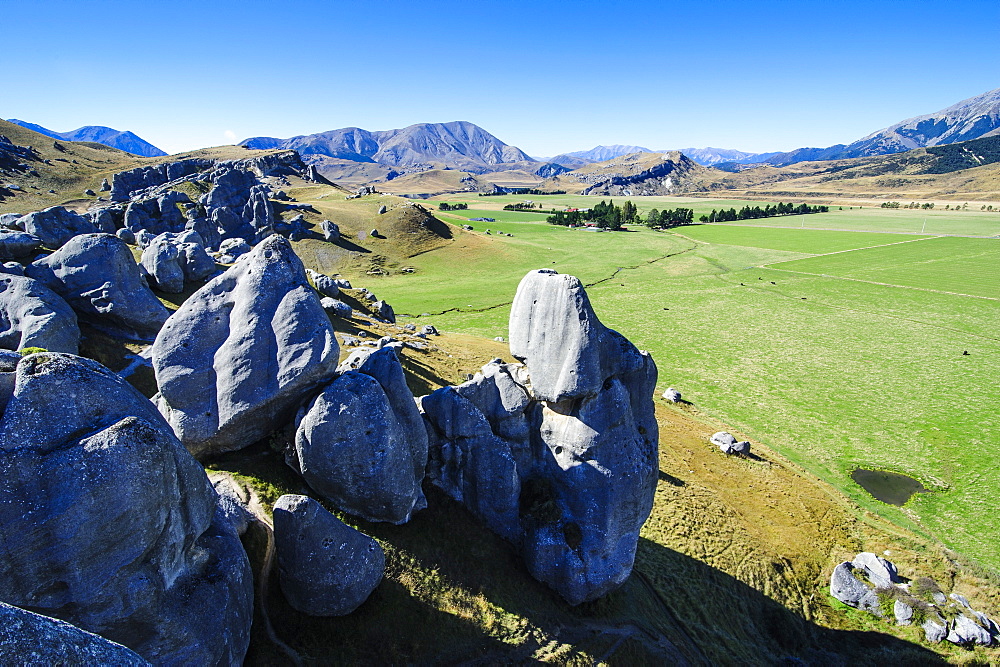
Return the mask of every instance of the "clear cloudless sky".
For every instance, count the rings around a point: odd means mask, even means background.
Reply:
[[[170,153],[235,142],[251,136],[286,137],[351,126],[380,131],[421,122],[468,120],[537,157],[590,148],[598,144],[637,144],[654,150],[712,146],[759,152],[846,143],[905,118],[937,110],[1000,86],[1000,0],[681,1],[598,2],[590,0],[427,1],[175,1],[0,0],[0,117],[27,120],[60,132],[96,124],[130,130]]]

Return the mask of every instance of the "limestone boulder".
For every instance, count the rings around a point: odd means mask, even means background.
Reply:
[[[307,273],[310,280],[318,292],[324,296],[336,299],[340,296],[340,288],[337,286],[332,278],[324,274],[308,269]]]
[[[0,601],[0,663],[10,665],[47,665],[62,664],[119,665],[123,667],[143,667],[151,664],[134,652],[121,645],[62,621],[5,604]]]
[[[667,400],[674,403],[681,401],[682,397],[680,392],[672,387],[665,390],[662,397]]]
[[[132,340],[152,340],[170,313],[152,293],[125,242],[115,236],[107,234],[84,234],[73,238],[61,248],[47,257],[37,260],[27,268],[26,274],[39,281],[64,298],[82,320],[111,335]]]
[[[875,591],[858,579],[854,574],[854,567],[851,562],[844,562],[836,566],[831,576],[830,592],[833,597],[849,606],[874,612],[878,612],[878,599]]]
[[[152,347],[152,359],[159,392],[157,404],[185,446],[197,457],[243,448],[290,421],[301,401],[313,390],[329,381],[336,371],[339,349],[330,321],[308,281],[303,266],[286,239],[273,235],[259,244],[239,262],[191,295],[163,326]]]
[[[221,242],[219,249],[219,253],[218,261],[223,264],[233,264],[240,257],[250,252],[252,248],[243,238],[230,238]]]
[[[80,336],[76,314],[63,299],[38,281],[25,277],[9,275],[0,275],[0,348],[19,350],[30,347],[36,347],[55,352],[77,353]]]
[[[889,588],[895,583],[901,581],[898,576],[896,567],[893,563],[870,552],[861,552],[855,557],[852,563],[854,567],[865,572],[868,579],[878,588]]]
[[[0,233],[0,260],[6,260],[19,259],[33,256],[38,250],[41,245],[41,240],[37,237],[30,233],[8,230],[2,230]]]
[[[59,248],[76,235],[94,233],[99,231],[89,217],[74,212],[60,206],[56,206],[28,214],[19,219],[18,224],[25,232],[39,239],[43,246],[54,249]]]
[[[268,197],[268,190],[266,186],[258,185],[250,188],[250,195],[244,208],[242,214],[243,219],[249,223],[254,229],[254,237],[246,240],[257,242],[275,233],[275,225],[279,220]]]
[[[321,305],[330,317],[350,318],[353,312],[351,306],[339,300],[328,297],[321,298]]]
[[[159,235],[142,251],[141,263],[154,287],[168,293],[182,293],[188,283],[203,281],[216,271],[215,261],[209,257],[196,232],[188,232],[184,234],[173,234],[168,232]]]
[[[596,395],[607,377],[640,370],[646,362],[638,350],[621,335],[603,326],[594,313],[582,283],[576,277],[557,273],[549,268],[528,272],[519,285],[511,309],[510,321],[518,324],[510,330],[510,351],[513,356],[523,362],[531,369],[533,394],[539,400],[557,402],[565,399]]]
[[[386,322],[395,323],[396,319],[392,306],[385,301],[379,300],[372,304],[372,307],[377,317]]]
[[[961,645],[977,645],[988,646],[992,644],[993,639],[989,632],[980,625],[974,620],[963,613],[957,616],[951,625],[946,640],[954,644]]]
[[[340,233],[339,226],[329,220],[324,220],[320,223],[320,227],[324,240],[333,242],[340,239]]]
[[[150,402],[124,380],[96,362],[67,354],[39,353],[25,357],[17,364],[15,384],[0,423],[0,516],[5,538],[0,544],[0,599],[53,616],[127,646],[153,663],[186,664],[240,663],[248,646],[252,609],[252,578],[247,557],[234,531],[219,518],[215,495],[201,466],[191,457]]]
[[[345,524],[313,499],[299,495],[284,495],[276,502],[273,513],[275,546],[280,586],[290,605],[302,613],[314,616],[340,616],[351,613],[369,597],[382,580],[385,568],[384,552],[376,541]]]
[[[344,511],[371,521],[381,521],[399,524],[408,522],[413,512],[427,506],[421,487],[428,455],[428,438],[422,419],[406,383],[402,367],[393,348],[385,347],[376,351],[369,350],[352,353],[357,369],[340,368],[344,373],[328,385],[313,401],[297,426],[295,441],[296,455],[300,472],[310,487]]]

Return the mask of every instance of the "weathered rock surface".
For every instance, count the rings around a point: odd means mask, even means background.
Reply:
[[[127,667],[143,667],[150,664],[133,651],[121,645],[62,621],[5,604],[0,601],[0,663],[10,665],[51,665],[60,664],[99,665],[103,664]]]
[[[324,220],[320,223],[320,227],[324,240],[334,242],[340,238],[340,233],[339,226],[329,220]]]
[[[913,614],[913,608],[908,604],[898,599],[893,602],[893,613],[898,625],[911,625]]]
[[[221,242],[219,250],[220,254],[218,260],[221,264],[232,264],[240,257],[250,252],[252,248],[243,238],[230,238]]]
[[[651,510],[657,475],[658,429],[651,400],[657,373],[651,358],[599,322],[578,279],[537,270],[528,274],[517,289],[510,321],[512,353],[525,360],[525,365],[491,362],[468,383],[439,390],[421,400],[431,439],[430,480],[464,504],[493,530],[518,545],[532,575],[556,589],[572,605],[598,598],[621,584],[631,572],[640,528]]]
[[[844,562],[835,567],[831,579],[830,590],[833,597],[849,606],[874,612],[878,612],[878,599],[875,591],[859,580],[853,573],[854,567],[850,562]]]
[[[19,350],[30,347],[36,347],[55,352],[77,353],[80,335],[76,315],[67,303],[59,296],[39,282],[30,278],[10,275],[0,275],[0,348]]]
[[[372,307],[377,317],[382,320],[391,323],[396,323],[396,318],[392,306],[384,301],[380,300],[372,304]]]
[[[636,371],[644,367],[646,358],[620,334],[603,326],[594,314],[583,286],[577,278],[545,269],[529,272],[520,284],[512,304],[511,321],[519,324],[510,330],[510,351],[514,357],[524,362],[531,371],[533,392],[536,399],[555,402],[570,398],[597,395],[607,377]]]
[[[384,552],[375,540],[346,525],[313,499],[298,495],[283,495],[274,506],[274,533],[280,586],[288,602],[300,612],[314,616],[338,616],[351,613],[365,601],[380,583],[385,571]]]
[[[964,614],[960,614],[953,622],[946,638],[949,642],[960,645],[966,645],[975,644],[985,646],[992,644],[992,638],[989,632],[982,627],[974,620]]]
[[[308,269],[307,274],[310,280],[318,292],[324,296],[336,299],[340,296],[340,290],[332,278],[324,274]]]
[[[26,275],[38,280],[65,299],[82,320],[112,335],[133,340],[152,340],[170,314],[150,290],[125,242],[115,236],[107,234],[84,234],[73,238],[57,251],[45,258],[37,260],[27,268]]]
[[[321,300],[321,304],[328,315],[343,318],[350,318],[352,314],[353,310],[351,306],[339,300],[328,297],[323,297]]]
[[[25,232],[2,230],[0,233],[0,260],[18,259],[32,256],[36,253],[41,245],[41,240],[32,234]]]
[[[142,252],[141,263],[156,288],[168,293],[182,293],[187,283],[203,281],[216,271],[215,262],[208,255],[196,232],[187,232],[183,234],[174,234],[167,232],[157,236]]]
[[[900,581],[894,564],[870,552],[861,552],[855,557],[852,563],[854,567],[864,571],[869,580],[878,588],[887,588]]]
[[[245,258],[195,292],[166,322],[152,346],[152,360],[159,390],[158,406],[189,451],[200,457],[246,447],[288,421],[305,393],[329,380],[335,373],[339,350],[330,322],[306,277],[304,268],[287,240],[275,235],[258,244]]]
[[[183,448],[152,404],[121,378],[96,362],[67,354],[43,353],[26,356],[17,365],[14,389],[0,421],[0,521],[5,530],[0,547],[0,599],[51,615],[128,646],[151,662],[177,664],[239,663],[248,646],[252,604],[252,579],[246,555],[235,533],[217,517],[216,497],[201,467]]]
[[[60,206],[57,206],[27,214],[18,220],[18,225],[27,233],[34,236],[47,248],[59,248],[72,238],[80,234],[94,233],[99,231],[90,218],[66,209]]]
[[[671,387],[665,390],[662,396],[665,399],[675,403],[679,402],[682,398],[681,393],[677,390]]]
[[[428,438],[422,419],[406,383],[402,367],[393,348],[385,347],[376,351],[357,351],[339,369],[343,374],[326,386],[314,400],[297,426],[295,446],[299,469],[309,486],[343,510],[371,521],[381,521],[399,524],[408,522],[413,512],[427,506],[421,487],[428,455]]]

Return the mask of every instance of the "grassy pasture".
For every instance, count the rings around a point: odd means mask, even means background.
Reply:
[[[946,211],[941,208],[926,210],[892,209],[849,207],[842,208],[834,206],[829,213],[817,215],[788,216],[730,223],[715,223],[719,225],[734,226],[775,227],[798,227],[803,228],[849,230],[872,232],[990,236],[1000,235],[1000,212],[962,211]]]
[[[823,274],[902,286],[944,291],[996,299],[1000,299],[1000,241],[991,239],[940,237],[887,246],[862,249],[854,252],[776,263],[771,268],[815,274]]]
[[[660,389],[676,385],[701,411],[770,446],[838,488],[867,509],[933,537],[994,567],[1000,566],[1000,543],[995,536],[989,499],[1000,490],[1000,472],[992,462],[1000,446],[993,434],[1000,431],[1000,400],[994,386],[1000,367],[1000,309],[990,300],[893,287],[952,284],[952,291],[987,294],[997,257],[991,240],[890,235],[694,225],[674,234],[640,229],[626,233],[594,233],[535,223],[499,222],[479,224],[515,234],[514,238],[468,233],[469,242],[412,258],[416,273],[369,280],[369,286],[403,313],[435,313],[428,321],[443,329],[492,337],[507,336],[508,305],[525,271],[547,266],[594,284],[588,291],[602,320],[654,354],[660,370]],[[849,478],[850,471],[858,465],[889,469],[916,477],[935,492],[918,496],[902,509],[878,503]],[[884,269],[876,284],[839,279],[837,266],[846,278]],[[839,212],[804,216],[827,228]],[[898,240],[915,242],[862,250]]]

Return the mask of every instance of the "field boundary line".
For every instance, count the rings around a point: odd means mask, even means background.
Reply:
[[[894,287],[904,289],[910,289],[954,296],[960,296],[979,299],[995,301],[1000,301],[1000,298],[962,293],[921,287],[910,286],[848,277],[791,270],[769,266],[761,265],[757,268],[765,268],[795,274],[834,279],[852,281],[876,285]]]
[[[807,227],[770,225],[759,225],[724,223],[711,223],[712,224],[724,227],[742,227],[762,229],[782,229],[805,230],[846,232],[882,234],[917,235],[926,235],[927,232],[883,230],[869,230],[837,228]],[[963,234],[934,233],[934,236],[949,237],[996,239],[998,234],[985,235]]]
[[[818,257],[824,257],[832,255],[853,252],[870,249],[888,247],[896,245],[931,240],[944,237],[940,236],[926,236],[921,238],[911,239],[889,243],[869,246],[825,253],[814,254],[810,259]],[[780,261],[763,264],[758,266],[764,267],[791,261],[800,261],[798,260],[780,260]],[[810,253],[802,253],[805,254],[812,254]]]

